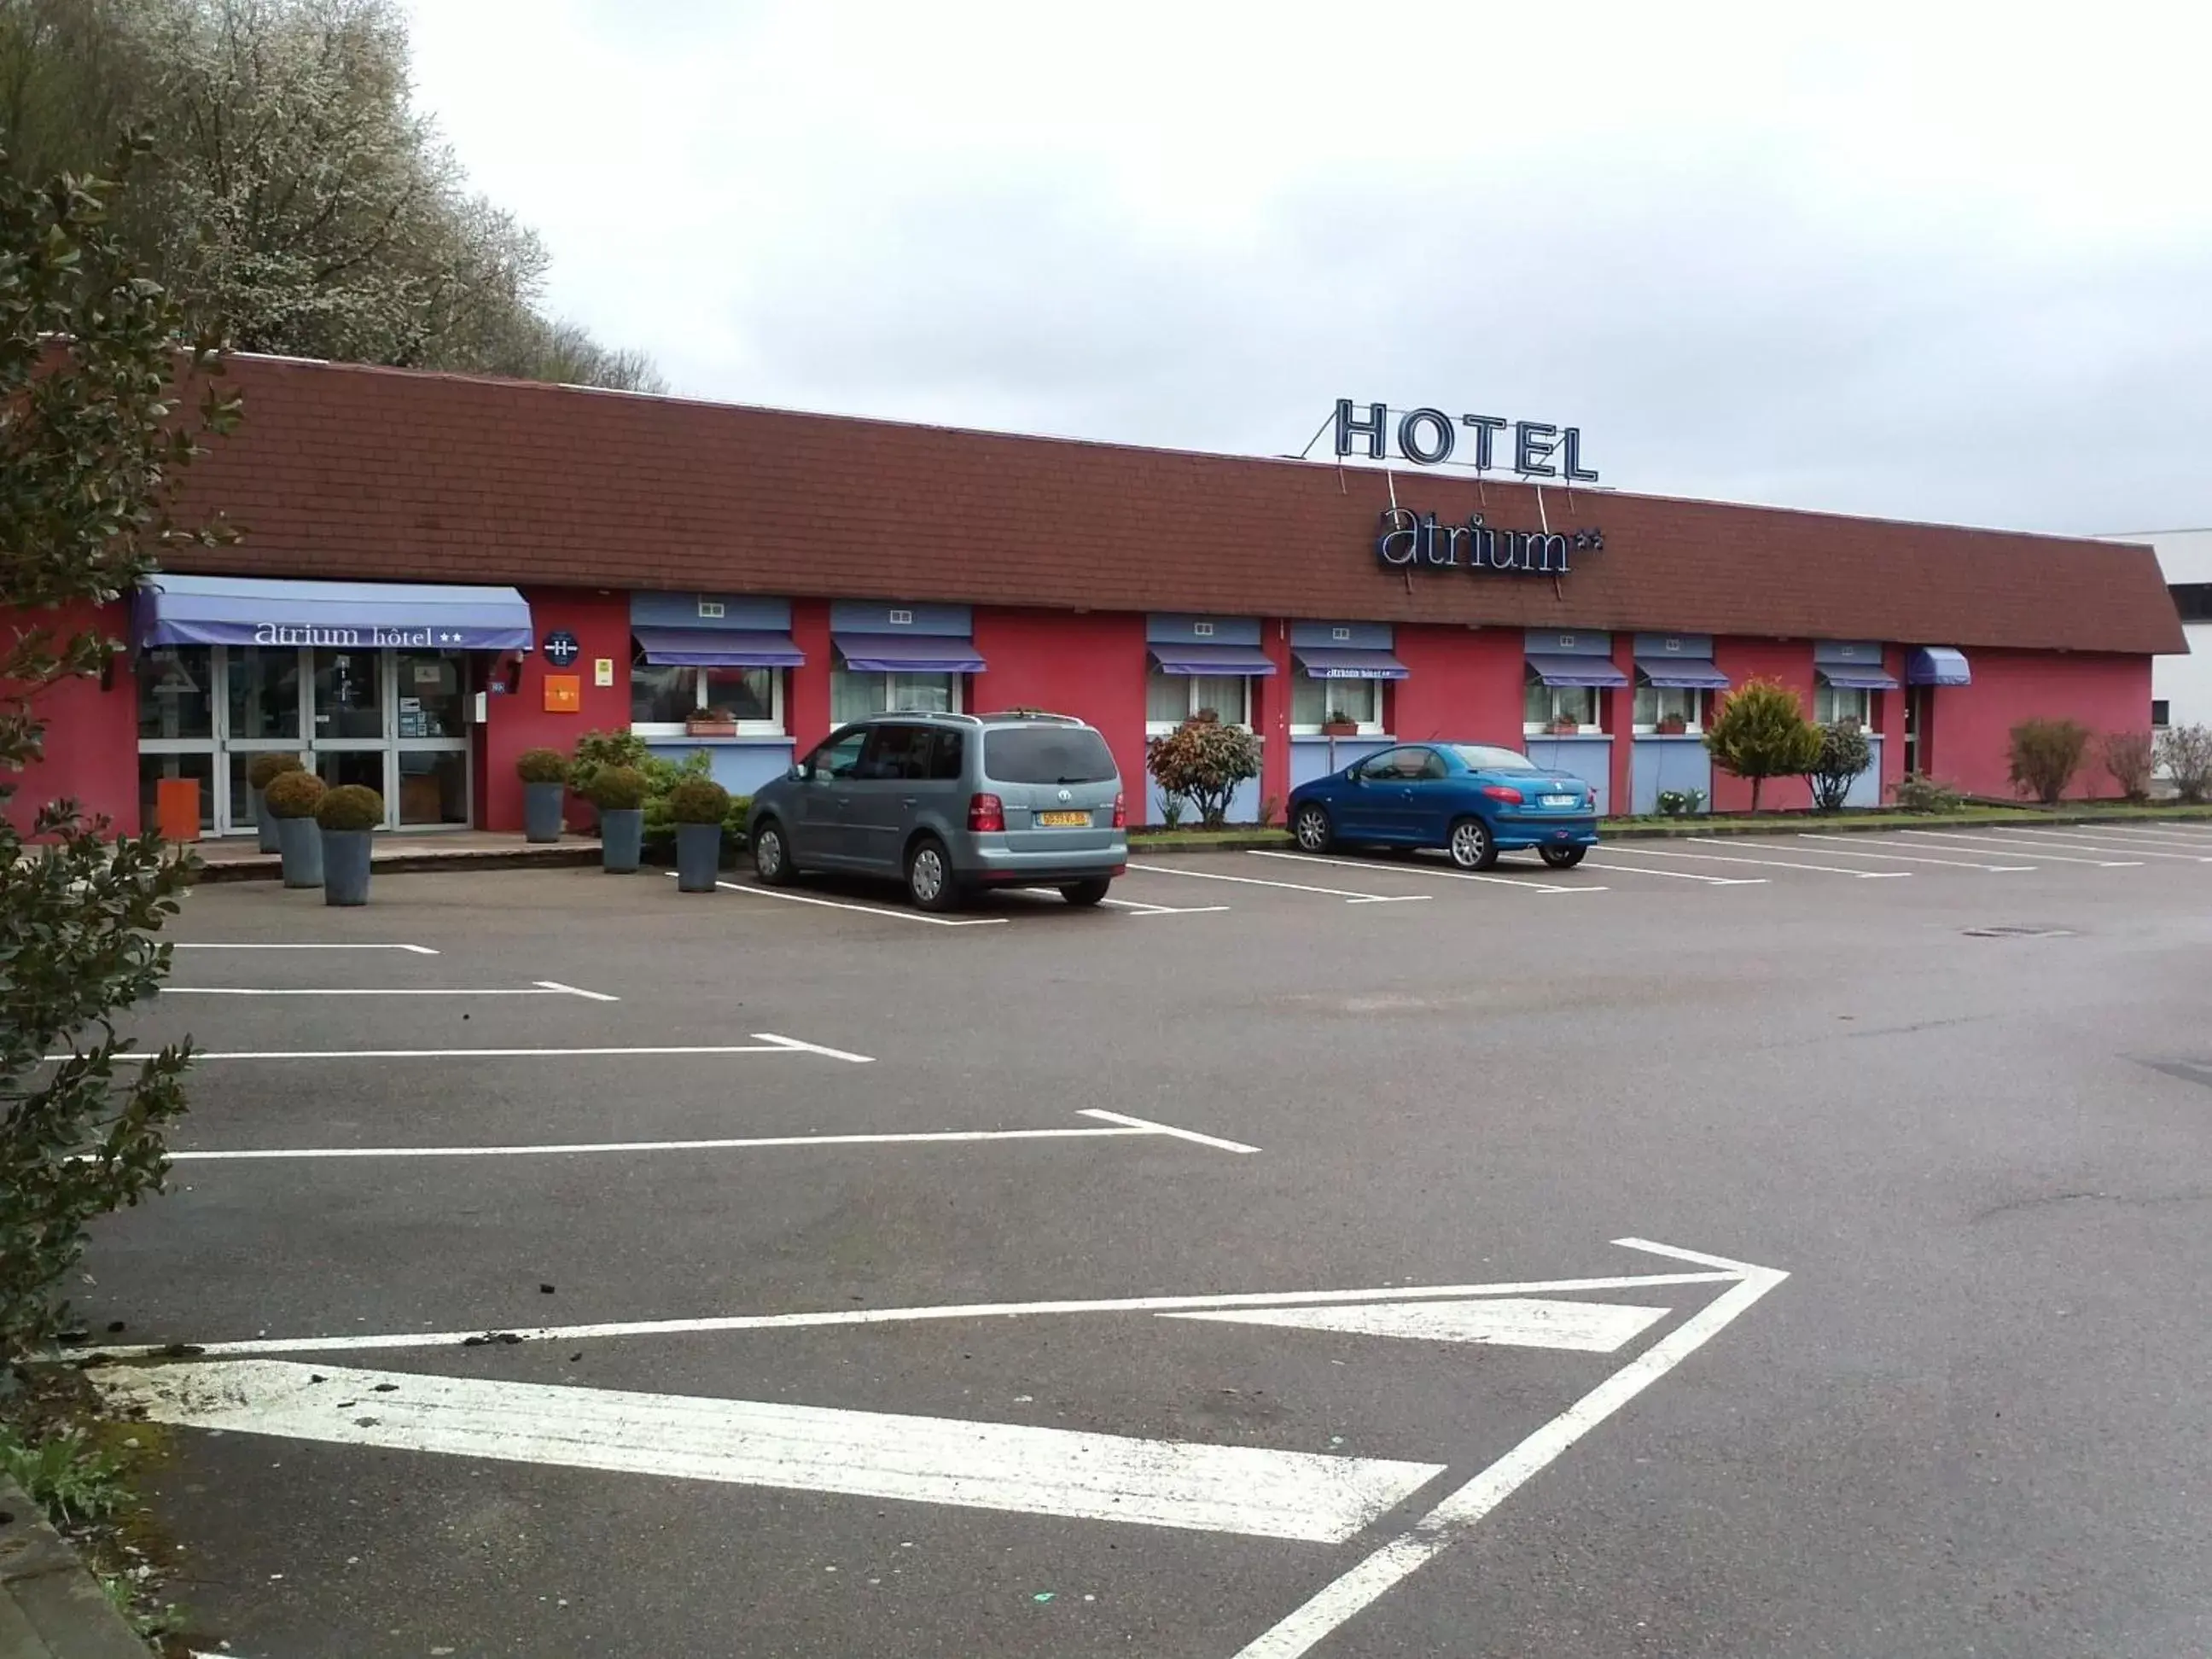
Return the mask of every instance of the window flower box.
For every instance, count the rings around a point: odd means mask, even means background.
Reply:
[[[1579,722],[1571,718],[1560,717],[1549,721],[1547,730],[1553,736],[1576,736],[1580,734],[1581,727]]]
[[[736,737],[738,733],[738,724],[733,711],[720,708],[708,708],[687,718],[685,724],[686,735],[696,737]]]
[[[1678,736],[1687,734],[1687,719],[1680,714],[1662,716],[1656,723],[1656,731],[1658,735]]]
[[[1353,720],[1333,717],[1324,721],[1321,729],[1323,736],[1333,738],[1352,738],[1358,734],[1358,722]]]

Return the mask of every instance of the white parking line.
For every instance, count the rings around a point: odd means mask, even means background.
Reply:
[[[445,1059],[666,1056],[712,1056],[760,1054],[807,1053],[856,1064],[873,1063],[871,1057],[767,1033],[755,1033],[753,1045],[637,1046],[325,1050],[322,1051],[195,1051],[192,1060],[325,1060],[354,1059]],[[112,1055],[116,1061],[145,1062],[156,1057],[152,1054],[131,1052]],[[63,1061],[76,1057],[66,1053],[43,1056],[47,1062]]]
[[[1024,1318],[1036,1316],[1139,1313],[1168,1314],[1188,1310],[1342,1304],[1496,1296],[1511,1297],[1618,1290],[1639,1292],[1678,1285],[1729,1282],[1741,1277],[1730,1270],[1712,1270],[1482,1284],[1403,1285],[1342,1290],[1151,1295],[1105,1298],[861,1308],[520,1328],[507,1333],[524,1341],[555,1341],[869,1325],[981,1318]],[[329,1334],[301,1337],[240,1339],[191,1345],[196,1355],[228,1357],[278,1353],[389,1351],[455,1346],[479,1330]],[[159,1356],[163,1345],[100,1346],[97,1355],[117,1359]]]
[[[1989,872],[2032,872],[2037,866],[1994,864],[1964,859],[1946,859],[1908,854],[1890,850],[1888,842],[1872,843],[1882,850],[1866,852],[1855,846],[1859,837],[1826,835],[1807,832],[1795,836],[1794,840],[1824,843],[1818,850],[1824,856],[1863,858],[1981,870]],[[1769,851],[1789,849],[1762,843],[1740,842],[1735,843]]]
[[[2020,827],[2039,833],[2065,834],[2076,831],[2103,838],[2139,838],[2162,845],[2212,847],[2212,837],[2196,832],[2166,828],[2153,823],[2100,823],[2082,825],[2025,825]]]
[[[1217,1149],[1241,1154],[1256,1153],[1260,1149],[1255,1146],[1103,1109],[1081,1109],[1081,1115],[1141,1132],[1167,1135]]]
[[[2212,862],[2212,855],[2147,846],[2115,837],[2108,839],[2055,830],[2033,829],[2013,830],[2008,828],[1990,830],[1990,838],[2024,847],[2048,845],[2067,850],[2091,853],[2124,853],[2135,857],[2163,859],[2179,861]]]
[[[1649,856],[1804,870],[1857,878],[1910,878],[1911,872],[1868,872],[1828,866],[1807,864],[1772,859],[1759,859],[1711,854],[1693,854],[1626,845],[1617,842],[1607,844],[1609,854]],[[1711,841],[1708,844],[1728,845],[1727,842]]]
[[[172,1161],[250,1161],[381,1158],[439,1158],[622,1154],[1050,1139],[1154,1137],[1180,1133],[1166,1128],[1116,1126],[1047,1127],[1004,1130],[816,1134],[581,1143],[521,1144],[476,1146],[264,1148],[170,1152]]]
[[[1213,872],[1132,863],[1127,868],[1145,872],[1312,893],[1339,897],[1349,903],[1366,904],[1428,901],[1431,895],[1376,896],[1321,886],[1275,881]]]
[[[1585,867],[1605,871],[1610,873],[1630,873],[1645,876],[1686,880],[1710,884],[1726,886],[1770,884],[1770,878],[1730,878],[1663,869],[1586,861]]]
[[[1248,848],[1249,855],[1372,871],[1381,874],[1414,877],[1439,877],[1500,884],[1540,894],[1553,894],[1607,890],[1601,885],[1565,886],[1539,879],[1486,874],[1439,868],[1426,864],[1402,868],[1364,860]]]
[[[1231,907],[1224,905],[1194,907],[1176,907],[1108,896],[1100,901],[1101,905],[1129,912],[1133,916],[1144,915],[1206,914],[1226,913]],[[1039,888],[1021,890],[1048,892],[1054,890]]]
[[[193,941],[172,942],[174,950],[268,951],[389,951],[429,956],[441,954],[434,949],[413,944],[398,943],[236,943]]]
[[[429,996],[440,997],[568,995],[609,1004],[621,1000],[614,994],[590,991],[559,981],[536,981],[526,988],[470,987],[462,988],[370,987],[367,988],[270,988],[160,986],[161,994],[167,995],[208,995],[258,997]]]
[[[2021,856],[2010,843],[1990,841],[1984,837],[1957,833],[1913,830],[1896,832],[1901,837],[1908,837],[1914,842],[1930,844],[1939,849],[1950,848],[1987,852],[1992,848]],[[2039,850],[2038,856],[2042,861],[2075,864],[2099,867],[2142,867],[2142,860],[2107,860]]]
[[[924,924],[947,927],[1005,925],[1006,917],[959,917],[936,915],[917,910],[875,906],[835,900],[750,884],[717,880],[716,888],[747,896],[833,908]],[[677,872],[668,872],[672,879]]]
[[[1440,1474],[1446,1466],[1256,1446],[1145,1438],[1063,1428],[696,1395],[670,1395],[566,1384],[349,1370],[277,1359],[116,1369],[98,1379],[120,1407],[159,1422],[252,1435],[789,1490],[1328,1544],[1346,1542]]]

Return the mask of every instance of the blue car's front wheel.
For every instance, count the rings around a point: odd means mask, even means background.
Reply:
[[[1497,862],[1498,852],[1495,839],[1488,826],[1479,817],[1469,816],[1455,820],[1449,832],[1447,848],[1453,863],[1462,870],[1482,871],[1490,869]]]
[[[1309,802],[1300,806],[1294,817],[1291,828],[1294,838],[1301,849],[1308,853],[1326,852],[1334,843],[1333,826],[1326,809],[1317,803]]]

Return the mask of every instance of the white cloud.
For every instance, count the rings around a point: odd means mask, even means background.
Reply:
[[[730,6],[705,0],[416,0],[417,86],[483,191],[540,228],[554,253],[553,302],[612,342],[645,346],[685,393],[858,413],[1270,453],[1297,448],[1339,394],[1578,422],[1607,482],[1625,487],[2051,528],[2200,521],[2211,507],[2194,456],[2212,420],[2212,331],[2204,320],[2212,212],[2197,180],[2212,119],[2192,83],[2209,32],[2195,9],[2163,6],[1432,5],[848,3]]]

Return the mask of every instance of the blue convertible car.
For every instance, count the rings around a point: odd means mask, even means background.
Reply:
[[[1563,869],[1577,865],[1597,839],[1593,793],[1583,780],[1541,769],[1519,750],[1482,744],[1435,743],[1390,747],[1291,792],[1288,820],[1297,846],[1314,854],[1346,842],[1444,848],[1458,867],[1480,872],[1493,866],[1500,851],[1536,848],[1547,866]]]

